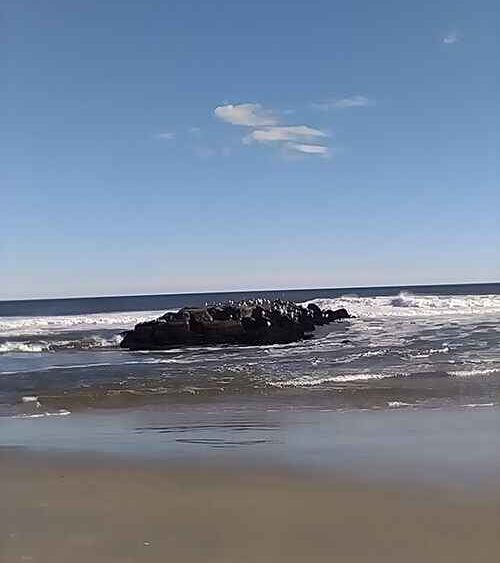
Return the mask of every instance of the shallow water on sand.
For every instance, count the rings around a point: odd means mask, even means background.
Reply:
[[[150,406],[116,411],[100,410],[59,417],[5,419],[2,423],[2,446],[25,447],[32,450],[110,454],[156,461],[244,466],[259,469],[272,467],[308,471],[341,471],[360,478],[390,480],[405,482],[476,486],[498,483],[500,476],[500,408],[485,404],[423,410],[401,406],[378,410],[335,410],[325,404],[284,401],[261,397],[242,401],[224,399],[210,402]]]

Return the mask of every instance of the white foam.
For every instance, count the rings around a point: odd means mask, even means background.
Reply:
[[[485,369],[462,370],[458,371],[448,371],[449,375],[461,377],[460,376],[466,377],[473,376],[487,375],[500,372],[500,368],[487,368]]]
[[[61,349],[80,349],[105,348],[118,346],[122,339],[121,334],[116,334],[109,338],[105,338],[101,336],[97,335],[86,336],[80,340],[57,340],[48,342],[43,340],[33,342],[21,341],[6,341],[0,344],[0,354],[11,353],[38,353],[58,350]]]
[[[375,373],[358,373],[356,374],[352,374],[329,376],[323,376],[305,375],[285,380],[270,382],[269,384],[272,386],[281,388],[286,387],[308,387],[320,385],[327,383],[344,383],[360,381],[380,380],[381,379],[406,376],[403,374]]]
[[[13,418],[31,419],[38,418],[53,417],[66,416],[71,415],[71,412],[65,409],[61,409],[55,412],[49,412],[30,414],[25,414],[15,415]]]
[[[22,403],[26,404],[30,404],[34,405],[37,409],[42,407],[42,406],[37,396],[23,396],[21,399]]]
[[[324,309],[331,309],[346,308],[350,314],[360,318],[407,317],[430,317],[466,315],[500,314],[500,295],[466,295],[462,296],[456,295],[445,296],[433,295],[415,295],[403,292],[396,296],[378,296],[370,297],[344,296],[337,298],[323,298],[306,301],[303,305],[313,303]]]
[[[390,408],[401,408],[415,406],[412,404],[400,401],[391,401],[387,403],[387,406]]]
[[[22,398],[22,402],[25,403],[38,403],[38,397],[36,396],[23,396]]]
[[[48,350],[48,345],[43,343],[16,342],[10,342],[8,341],[0,344],[0,354],[3,353],[21,352],[26,353],[39,353]]]
[[[123,338],[121,334],[116,334],[108,338],[105,338],[101,336],[97,335],[93,335],[90,339],[85,339],[81,341],[81,345],[90,347],[91,348],[101,348],[114,347],[119,345]],[[57,346],[59,345],[56,341],[53,346]],[[67,342],[63,344],[67,346]],[[77,341],[75,344],[79,344]],[[60,346],[62,347],[62,342]]]
[[[440,354],[446,354],[450,352],[450,348],[444,344],[442,348],[435,348],[437,349],[432,348],[427,350],[423,350],[417,353],[410,353],[408,354],[410,358],[417,359],[427,358],[431,356],[431,355]]]
[[[491,407],[497,406],[496,405],[496,404],[492,402],[488,403],[475,403],[467,404],[463,405],[463,407],[472,408]]]

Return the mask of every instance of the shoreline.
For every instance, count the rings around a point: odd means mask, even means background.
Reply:
[[[202,463],[205,467],[245,469],[259,471],[296,472],[300,475],[349,475],[359,482],[390,483],[406,488],[415,486],[493,491],[500,483],[500,453],[497,430],[500,419],[500,406],[477,408],[399,408],[338,410],[328,408],[328,403],[280,404],[274,400],[255,401],[194,402],[121,409],[99,409],[62,416],[48,416],[40,418],[2,418],[3,449],[43,455],[75,456],[80,459],[111,458],[127,463],[161,466],[190,466]]]
[[[18,561],[100,563],[173,560],[194,563],[199,561],[236,562],[273,561],[411,562],[432,561],[448,562],[492,561],[500,548],[500,495],[495,487],[486,495],[462,491],[364,482],[336,473],[315,476],[273,469],[263,471],[241,467],[208,467],[203,465],[129,461],[89,454],[35,454],[13,448],[1,448],[0,453],[0,479],[3,484],[2,497],[0,560],[10,563]]]

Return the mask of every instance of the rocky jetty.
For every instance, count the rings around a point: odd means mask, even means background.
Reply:
[[[186,307],[174,313],[169,312],[154,320],[137,324],[134,329],[126,332],[120,347],[133,350],[156,349],[163,349],[174,346],[189,346],[225,344],[254,345],[288,343],[310,338],[315,327],[351,317],[345,309],[331,310],[321,310],[316,304],[310,304],[304,307],[288,301],[259,299],[235,303],[227,303],[197,308]]]

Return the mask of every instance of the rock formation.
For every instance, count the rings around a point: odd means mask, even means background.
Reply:
[[[169,312],[154,320],[138,324],[135,329],[125,332],[121,347],[133,350],[160,349],[182,345],[192,346],[222,344],[257,345],[295,342],[310,337],[316,326],[324,325],[334,321],[351,317],[345,309],[331,310],[321,310],[315,303],[304,307],[288,301],[276,300],[272,301],[259,299],[234,303],[227,303],[197,308],[185,307],[174,313]]]

